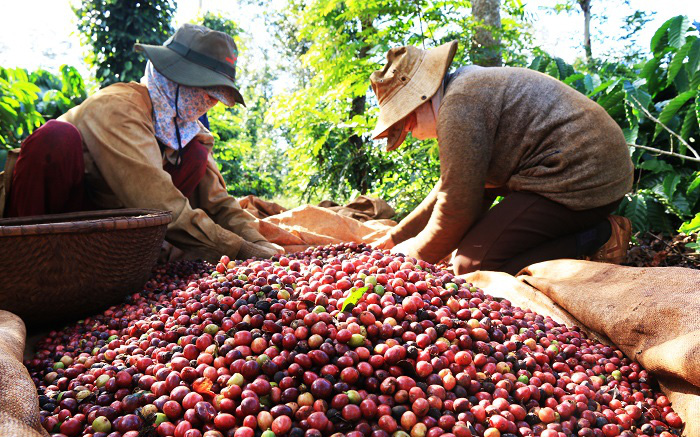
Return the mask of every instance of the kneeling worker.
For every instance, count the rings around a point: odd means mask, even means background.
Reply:
[[[268,258],[282,251],[280,247],[268,242],[253,226],[254,219],[227,192],[223,178],[211,153],[213,137],[197,120],[218,102],[231,106],[245,103],[235,84],[235,69],[238,53],[235,43],[229,35],[200,26],[186,24],[161,46],[135,45],[149,59],[142,82],[118,83],[104,88],[56,120],[50,121],[35,131],[22,144],[16,162],[6,168],[10,187],[0,182],[0,216],[15,217],[62,213],[96,209],[143,208],[171,211],[172,220],[167,229],[166,240],[171,246],[170,259],[177,248],[179,256],[193,259],[200,258],[215,262],[223,255],[244,259],[252,257]]]
[[[610,215],[632,187],[633,167],[626,141],[620,128],[601,106],[565,84],[544,74],[523,68],[465,66],[452,73],[447,72],[457,49],[457,41],[427,51],[411,46],[390,49],[384,69],[372,73],[370,80],[381,107],[373,138],[387,138],[387,150],[394,150],[402,144],[408,132],[418,139],[438,138],[440,159],[440,179],[427,198],[377,245],[431,262],[438,262],[454,251],[453,265],[457,274],[480,270],[497,270],[514,274],[527,265],[551,259],[588,257],[600,261],[619,262],[624,258],[630,234],[629,219]],[[505,196],[501,202],[489,209],[497,195]]]

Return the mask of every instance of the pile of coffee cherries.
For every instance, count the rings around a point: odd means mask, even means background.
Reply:
[[[680,436],[683,424],[666,397],[653,390],[649,374],[614,348],[593,342],[578,330],[490,296],[447,271],[409,257],[393,255],[361,244],[350,243],[316,248],[270,260],[233,261],[224,256],[217,265],[183,262],[158,267],[142,292],[130,296],[126,302],[48,336],[38,344],[36,356],[25,363],[38,389],[42,426],[55,436],[130,437],[160,436],[191,437],[317,436],[380,437],[503,437],[526,436],[559,437]]]

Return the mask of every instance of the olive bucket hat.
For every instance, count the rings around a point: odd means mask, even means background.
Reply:
[[[181,85],[196,87],[225,86],[232,90],[235,101],[244,105],[244,100],[235,84],[235,68],[238,56],[237,47],[232,38],[223,32],[215,31],[203,26],[188,24],[184,24],[161,46],[135,43],[134,48],[137,52],[142,52],[152,63],[156,70],[170,80]]]
[[[411,46],[406,46],[390,49],[387,55],[387,63],[382,70],[374,71],[370,77],[371,85],[379,103],[380,111],[376,126],[372,133],[372,139],[387,138],[387,150],[394,150],[402,144],[406,135],[403,128],[407,116],[437,92],[450,65],[456,53],[458,45],[458,41],[453,41],[428,50],[424,50]]]

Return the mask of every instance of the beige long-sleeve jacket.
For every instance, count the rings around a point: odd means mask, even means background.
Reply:
[[[537,193],[574,210],[586,210],[609,204],[622,198],[632,188],[633,166],[622,130],[600,105],[556,79],[528,69],[470,66],[456,73],[448,84],[439,111],[437,130],[440,158],[440,181],[423,203],[392,231],[392,239],[397,242],[416,236],[414,247],[420,258],[434,262],[442,259],[454,249],[482,213],[482,204],[485,187]]]
[[[213,261],[225,254],[233,258],[238,255],[249,256],[254,254],[238,252],[251,250],[244,242],[257,243],[267,240],[249,224],[256,219],[241,208],[237,201],[227,193],[224,181],[211,154],[208,160],[206,174],[189,200],[173,184],[170,176],[163,168],[164,159],[155,136],[152,114],[152,104],[146,87],[136,82],[115,84],[104,88],[58,119],[73,124],[82,136],[85,167],[85,182],[90,200],[101,209],[130,208],[147,208],[171,211],[173,219],[166,232],[166,240],[185,252],[187,258],[201,258]],[[210,147],[213,139],[205,129],[197,138]]]

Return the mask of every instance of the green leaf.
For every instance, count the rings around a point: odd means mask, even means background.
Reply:
[[[646,79],[648,88],[651,94],[654,94],[659,91],[660,75],[658,71],[661,64],[661,56],[655,56],[655,57],[647,61],[642,68],[640,75]]]
[[[700,38],[696,38],[693,42],[691,47],[688,53],[688,62],[686,66],[688,73],[692,75],[696,72],[700,63]]]
[[[528,68],[534,70],[544,73],[546,70],[546,68],[550,61],[551,60],[542,56],[536,56]]]
[[[612,86],[617,85],[618,81],[618,79],[611,79],[599,85],[594,89],[587,94],[588,97],[591,97],[608,88]]]
[[[700,69],[698,69],[689,80],[689,88],[693,89],[697,89],[700,88]]]
[[[692,250],[697,254],[699,251],[700,253],[700,243],[695,242],[685,243],[685,247]]]
[[[611,111],[623,101],[625,97],[625,93],[622,91],[616,91],[606,95],[600,99],[599,99],[598,103],[610,113]]]
[[[639,190],[644,192],[647,194],[651,195],[651,197],[657,200],[669,203],[669,197],[665,194],[664,190],[663,181],[663,177],[657,184],[653,185],[650,189],[644,190]]]
[[[585,79],[585,75],[581,73],[577,73],[567,77],[567,78],[562,81],[566,84],[571,85],[574,81]]]
[[[556,64],[559,75],[559,80],[564,80],[573,73],[573,68],[562,59],[558,57],[555,57],[554,60]]]
[[[673,230],[668,214],[667,215],[663,204],[656,201],[649,200],[646,202],[647,210],[647,219],[650,230],[659,232],[659,231],[671,234]]]
[[[347,299],[345,300],[341,309],[341,312],[345,312],[346,308],[350,305],[356,305],[368,289],[368,287],[360,287],[362,288],[357,288],[351,292]]]
[[[667,31],[671,25],[671,24],[676,17],[675,17],[668,20],[664,23],[662,25],[655,33],[651,40],[650,49],[652,53],[656,53],[657,49],[661,42],[664,37],[667,33]]]
[[[686,112],[681,129],[680,135],[687,142],[692,132],[694,132],[698,126],[698,125],[694,108],[690,107]],[[685,150],[679,149],[679,153],[685,154]]]
[[[637,194],[627,196],[626,198],[627,202],[623,209],[623,215],[630,219],[635,230],[636,231],[646,231],[648,227],[646,199],[643,194],[635,193]]]
[[[676,114],[683,105],[690,99],[696,96],[698,90],[689,90],[673,98],[663,109],[658,118],[659,122],[666,125]],[[658,122],[657,124],[653,138],[655,138],[664,129]]]
[[[678,231],[682,233],[689,234],[694,233],[700,231],[700,214],[698,212],[692,220],[684,222],[680,227]]]
[[[691,84],[690,79],[685,69],[681,69],[676,76],[673,83],[678,93],[682,93],[691,90]]]
[[[686,219],[692,216],[693,212],[691,209],[689,201],[683,193],[678,190],[670,200],[667,206],[676,216],[682,219]]]
[[[633,144],[637,141],[639,129],[639,125],[635,124],[633,128],[624,128],[623,130],[623,134],[625,138],[627,144]]]
[[[324,8],[320,11],[321,15],[325,16],[329,14],[335,9],[337,2],[333,1],[328,1],[330,2],[327,2]]]
[[[687,30],[689,26],[689,21],[687,17],[683,16],[678,16],[673,18],[670,26],[669,27],[669,46],[679,49],[685,44]]]
[[[631,104],[637,108],[644,109],[648,108],[652,101],[652,98],[650,94],[646,92],[643,88],[639,88],[628,82],[625,82],[624,88],[625,90],[627,99]]]
[[[688,43],[684,44],[682,48],[674,55],[668,67],[667,86],[671,84],[680,70],[683,66],[684,61],[688,54],[693,44],[693,41],[689,41]]]
[[[650,159],[643,162],[637,166],[642,169],[651,171],[652,173],[671,172],[673,171],[673,167],[668,163],[664,161],[657,159]]]
[[[8,153],[8,150],[4,148],[0,148],[0,169],[4,169]],[[0,137],[1,139],[1,135]]]
[[[668,198],[673,198],[676,191],[676,188],[681,180],[681,174],[675,173],[670,173],[665,176],[663,183],[663,190]]]
[[[695,176],[693,180],[689,185],[686,191],[686,194],[689,195],[699,186],[700,186],[700,172],[696,172],[694,176]]]
[[[8,114],[13,117],[17,117],[18,113],[11,106],[6,103],[2,102],[0,102],[0,109],[7,113]]]

